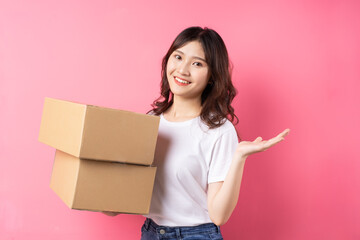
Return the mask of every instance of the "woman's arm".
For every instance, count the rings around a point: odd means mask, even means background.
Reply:
[[[253,142],[243,141],[239,143],[233,157],[231,165],[224,182],[209,183],[208,188],[208,209],[211,220],[218,226],[225,224],[230,217],[237,203],[242,179],[245,162],[247,157],[252,154],[263,151],[273,146],[283,140],[290,130],[286,129],[277,136],[264,142],[261,137],[256,138]]]

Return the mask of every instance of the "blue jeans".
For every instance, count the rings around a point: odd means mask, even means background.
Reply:
[[[160,226],[156,224],[152,219],[147,218],[144,223],[141,229],[142,234],[141,235],[141,240],[160,240],[164,239],[171,240],[205,240],[203,239],[223,240],[219,227],[212,223],[208,223],[197,226],[183,227],[174,227]]]

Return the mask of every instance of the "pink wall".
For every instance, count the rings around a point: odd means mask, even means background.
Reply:
[[[193,1],[95,1],[0,0],[0,240],[18,239],[34,240],[43,239],[59,240],[66,239],[139,239],[143,217],[124,215],[112,218],[99,213],[69,210],[49,187],[54,149],[37,142],[43,101],[46,96],[141,112],[147,111],[158,92],[161,59],[173,39],[183,28],[193,25],[208,26],[217,30],[225,40],[234,66],[234,82],[240,93],[233,104],[241,122],[236,127],[243,139],[251,140],[260,135],[267,139],[287,127],[292,130],[286,141],[270,150],[251,157],[246,164],[239,203],[229,222],[222,229],[225,239],[266,239],[270,240],[307,239],[360,239],[360,149],[359,145],[360,95],[360,5],[358,1],[337,0],[333,1],[223,1],[222,5],[205,0]]]

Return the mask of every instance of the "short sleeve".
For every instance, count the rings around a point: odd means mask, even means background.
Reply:
[[[233,125],[231,123],[231,128],[222,134],[216,141],[213,148],[209,170],[208,177],[208,183],[224,181],[231,164],[232,158],[238,144],[238,139],[236,131]]]

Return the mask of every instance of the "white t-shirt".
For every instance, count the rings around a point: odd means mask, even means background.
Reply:
[[[236,131],[233,125],[230,121],[226,120],[222,126],[214,129],[209,129],[206,124],[201,121],[200,117],[195,118],[184,122],[169,122],[161,114],[154,164],[157,168],[157,170],[149,215],[144,215],[153,219],[158,225],[171,226],[193,226],[211,222],[208,212],[207,205],[207,191],[209,183],[224,181],[232,160],[238,141]]]

